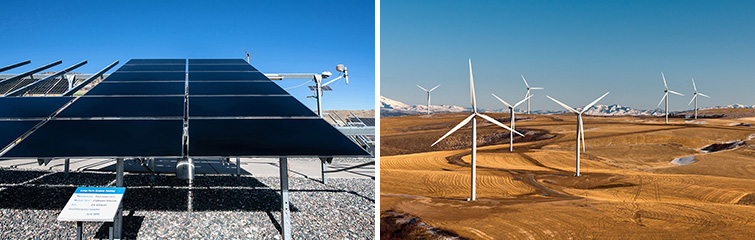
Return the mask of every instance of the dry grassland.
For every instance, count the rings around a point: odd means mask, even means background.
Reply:
[[[478,125],[480,138],[485,146],[478,148],[477,173],[477,202],[464,201],[470,195],[470,128],[466,127],[451,136],[447,145],[429,146],[464,118],[467,114],[437,114],[429,116],[406,116],[381,119],[380,213],[390,211],[415,216],[431,226],[470,239],[698,239],[706,238],[727,239],[752,239],[755,233],[755,140],[748,139],[755,133],[755,127],[729,125],[733,123],[755,123],[755,118],[700,119],[704,124],[689,123],[681,119],[670,119],[671,125],[664,125],[662,118],[606,117],[585,117],[586,152],[582,156],[582,177],[574,177],[576,117],[568,115],[518,115],[529,120],[517,122],[517,130],[525,129],[528,138],[515,137],[515,152],[509,152],[507,130],[486,123]],[[707,145],[744,139],[745,145],[732,150],[708,153],[698,150]],[[670,164],[672,159],[693,155],[695,162],[687,165]],[[505,119],[508,114],[488,114],[493,118]]]

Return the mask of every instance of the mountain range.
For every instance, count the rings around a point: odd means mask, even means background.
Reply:
[[[596,105],[591,108],[584,114],[598,116],[621,116],[625,115],[638,116],[645,116],[649,115],[656,116],[661,116],[664,114],[663,109],[645,110],[639,110],[627,106],[623,106],[616,104],[611,105]],[[380,110],[381,117],[389,117],[407,115],[425,114],[427,110],[427,105],[409,105],[399,101],[380,96],[381,107]],[[449,105],[431,105],[430,110],[434,113],[446,113],[467,112],[471,111],[471,108]],[[733,104],[733,105],[702,108],[701,109],[734,108],[755,108],[755,105],[751,105]],[[532,114],[553,114],[564,113],[567,111],[537,110],[532,110]],[[508,109],[478,109],[478,111],[487,112],[508,112]]]

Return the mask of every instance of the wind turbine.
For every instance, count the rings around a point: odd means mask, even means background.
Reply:
[[[697,119],[698,111],[697,96],[699,95],[705,97],[710,98],[710,97],[702,93],[698,93],[693,77],[692,80],[694,91],[694,95],[693,97],[688,105],[690,105],[694,100],[695,104],[695,109],[694,111],[695,115],[695,119]]]
[[[523,77],[523,73],[521,76],[527,88],[526,96],[524,97],[529,98],[531,96],[530,91],[531,90],[541,90],[545,88],[539,87],[530,87],[527,82],[525,78]],[[527,114],[530,114],[530,101],[528,98],[527,102]]]
[[[244,51],[246,55],[246,59],[249,64],[250,62],[250,56],[251,54],[255,54],[257,52],[251,52],[251,53],[246,51],[246,50],[242,48]]]
[[[665,124],[668,124],[668,94],[671,93],[681,96],[685,96],[683,94],[670,90],[669,91],[665,78],[665,76],[662,71],[662,76],[665,88],[664,95],[659,103],[657,107],[661,106],[660,105],[664,100],[665,98]]]
[[[429,90],[426,89],[418,85],[417,86],[421,89],[427,92],[427,113],[429,116],[430,112],[430,99],[431,101],[430,92],[434,90],[440,86],[440,84]]]
[[[581,176],[580,171],[580,139],[581,141],[583,150],[587,151],[586,150],[583,125],[582,114],[585,112],[600,100],[610,93],[606,92],[605,94],[589,104],[584,107],[581,111],[577,111],[569,106],[562,103],[555,99],[548,96],[547,97],[563,107],[569,111],[577,115],[578,120],[577,122],[576,159],[576,177]]]
[[[509,108],[510,112],[510,121],[511,129],[515,129],[515,113],[514,108],[515,108],[522,103],[527,100],[532,96],[534,96],[535,95],[528,96],[523,99],[512,106],[494,94],[491,93],[494,97],[503,103]],[[513,152],[513,132],[511,132],[510,137],[510,151]]]
[[[486,115],[477,112],[472,70],[471,59],[469,59],[470,85],[471,102],[473,111],[471,115],[465,119],[452,129],[434,143],[431,146],[431,147],[435,145],[439,142],[471,121],[472,121],[472,144],[471,167],[471,194],[470,201],[476,200],[476,165],[477,131],[477,126],[476,121],[478,116],[488,121],[506,129],[522,136],[525,136],[520,133],[510,128],[490,117]]]

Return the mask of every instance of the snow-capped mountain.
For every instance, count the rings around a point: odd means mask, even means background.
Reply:
[[[402,102],[390,99],[383,96],[380,96],[381,107],[380,110],[381,117],[390,117],[395,116],[410,115],[423,114],[427,112],[427,105],[409,105]],[[462,107],[457,106],[445,105],[431,105],[430,109],[432,113],[448,113],[465,112],[469,112],[470,109]]]
[[[626,115],[635,116],[644,116],[648,115],[659,116],[665,115],[662,109],[648,110],[638,110],[627,106],[623,106],[616,104],[611,105],[595,105],[583,114],[589,115],[600,116],[622,116]]]
[[[736,104],[732,104],[734,105],[720,106],[710,107],[704,108],[700,108],[700,110],[709,109],[713,109],[730,108],[755,108],[755,105],[750,105]]]

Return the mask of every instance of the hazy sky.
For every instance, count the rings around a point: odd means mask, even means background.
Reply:
[[[682,97],[671,95],[670,110],[692,109],[688,104],[693,92],[690,78],[695,78],[699,91],[712,97],[699,100],[700,107],[735,104],[755,104],[755,15],[755,2],[749,1],[484,1],[473,3],[462,1],[435,1],[431,4],[426,2],[385,0],[381,2],[381,95],[410,104],[425,104],[426,94],[414,84],[426,87],[442,84],[432,95],[433,103],[470,107],[467,58],[472,58],[479,108],[496,109],[504,107],[489,94],[494,93],[511,103],[523,98],[526,89],[519,74],[524,74],[531,86],[545,87],[535,93],[532,104],[534,109],[564,110],[546,98],[546,94],[575,107],[581,107],[608,91],[612,93],[598,104],[618,104],[641,109],[654,109],[664,92],[661,71],[665,73],[670,89],[686,95]]]
[[[334,92],[326,92],[323,101],[324,109],[374,109],[375,59],[375,10],[373,1],[330,1],[326,3],[315,1],[4,1],[0,13],[0,66],[31,59],[31,64],[4,73],[20,73],[57,60],[64,63],[48,70],[57,71],[86,59],[90,63],[74,71],[92,73],[119,59],[119,67],[131,58],[245,58],[242,48],[257,53],[252,56],[252,65],[265,73],[310,73],[328,71],[336,73],[335,66],[341,62],[349,68],[350,85],[346,86],[343,82],[333,86]],[[316,109],[315,100],[305,98],[312,92],[305,86],[288,91],[312,109]],[[285,80],[279,83],[283,88],[299,85],[306,80]]]

